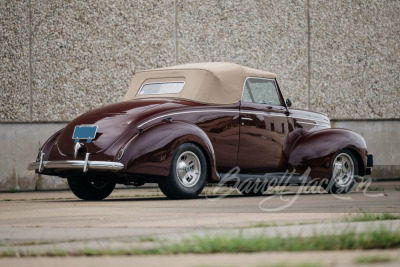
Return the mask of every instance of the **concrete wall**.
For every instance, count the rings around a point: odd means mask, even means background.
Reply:
[[[28,164],[35,160],[40,148],[49,137],[54,133],[65,126],[65,123],[4,123],[0,125],[0,183],[0,191],[15,190],[35,190],[58,189],[64,189],[68,187],[65,179],[51,177],[43,175],[38,175],[31,171],[27,170]]]
[[[35,174],[31,171],[27,171],[27,167],[29,163],[34,161],[37,155],[39,147],[55,132],[65,126],[65,123],[16,123],[12,124],[6,123],[0,125],[0,159],[1,157],[0,166],[0,191],[17,190],[37,190],[60,189],[68,188],[65,179]],[[358,133],[364,137],[368,146],[368,151],[374,155],[374,162],[375,166],[373,170],[372,178],[400,178],[400,172],[399,156],[400,140],[398,134],[400,127],[400,120],[361,120],[357,121],[332,121],[332,127],[350,129]]]
[[[371,176],[373,178],[400,178],[400,161],[399,157],[400,141],[399,135],[400,127],[400,120],[346,120],[342,121],[332,121],[331,123],[332,127],[350,129],[364,137],[368,148],[368,152],[374,155],[374,165],[373,172]]]
[[[288,1],[256,0],[240,1],[126,0],[95,1],[91,0],[7,0],[0,3],[0,124],[0,134],[12,139],[8,129],[22,126],[14,123],[64,123],[89,110],[121,100],[134,73],[141,70],[190,62],[211,61],[227,61],[267,70],[277,73],[279,82],[285,96],[292,98],[296,107],[325,112],[330,118],[338,120],[383,120],[400,118],[400,78],[400,5],[398,0],[358,1],[348,0],[334,1],[306,0]],[[1,163],[0,182],[8,180],[13,170],[9,165]],[[15,171],[17,177],[25,176],[25,171],[17,167]],[[18,162],[20,155],[15,154],[13,161]],[[379,147],[380,139],[371,139]],[[31,188],[33,181],[28,185],[19,188]],[[22,139],[30,139],[27,133]],[[6,144],[15,142],[7,139]],[[4,150],[2,142],[0,148]]]

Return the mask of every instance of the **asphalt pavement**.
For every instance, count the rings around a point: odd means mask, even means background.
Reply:
[[[66,251],[74,251],[87,248],[120,248],[128,245],[153,246],[152,242],[142,242],[150,239],[165,240],[177,242],[181,239],[205,235],[247,235],[288,236],[337,233],[350,229],[361,232],[383,225],[394,232],[400,230],[400,220],[375,222],[350,223],[346,220],[356,213],[370,212],[375,213],[400,213],[400,181],[372,183],[367,190],[361,187],[351,194],[345,195],[331,195],[312,188],[304,188],[300,192],[298,187],[272,188],[264,196],[246,197],[225,187],[221,188],[207,187],[198,198],[189,200],[172,200],[165,198],[158,188],[138,188],[116,189],[109,198],[102,201],[83,201],[78,199],[69,191],[28,192],[16,193],[0,193],[0,251],[11,250],[38,252],[53,249],[60,249]]]

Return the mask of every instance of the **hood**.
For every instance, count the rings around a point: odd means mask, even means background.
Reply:
[[[162,110],[167,110],[177,108],[178,106],[182,106],[182,103],[171,100],[135,100],[133,101],[126,101],[110,105],[91,111],[80,116],[69,123],[63,130],[58,139],[57,145],[60,153],[69,156],[73,156],[74,152],[75,140],[72,138],[75,126],[86,124],[87,125],[98,125],[96,136],[89,144],[84,140],[79,141],[85,144],[88,153],[93,154],[99,153],[107,149],[113,144],[126,132],[130,129],[136,132],[138,123],[156,114]]]
[[[318,112],[313,111],[309,111],[290,108],[291,113],[291,117],[295,119],[299,119],[302,121],[315,122],[326,127],[330,128],[330,121],[326,114]]]

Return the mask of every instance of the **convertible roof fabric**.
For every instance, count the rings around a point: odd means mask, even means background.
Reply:
[[[145,98],[181,98],[191,100],[198,102],[213,104],[231,104],[236,103],[241,100],[245,80],[249,77],[269,78],[272,79],[276,78],[275,74],[268,72],[247,67],[232,63],[212,62],[207,63],[198,63],[181,65],[164,68],[143,71],[136,74],[134,76],[129,89],[124,98],[124,100],[140,99]],[[176,94],[165,94],[139,95],[138,93],[142,85],[149,83],[171,82],[174,81],[184,81],[185,84],[181,92]]]

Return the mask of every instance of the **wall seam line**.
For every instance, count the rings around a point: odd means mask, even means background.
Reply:
[[[176,36],[174,36],[175,56],[175,65],[178,65],[178,42],[177,38],[178,38],[177,19],[177,10],[178,0],[174,0],[174,35]]]
[[[310,2],[311,1],[307,0],[307,66],[308,64],[307,72],[307,76],[308,96],[308,110],[311,110],[311,102],[310,98],[311,94],[311,51],[311,43],[310,45],[311,39],[311,33],[310,26],[311,28],[310,21]]]
[[[32,82],[32,9],[31,0],[29,0],[29,17],[28,21],[29,25],[29,88],[30,94],[29,113],[29,119],[32,123],[33,119],[33,101]]]

